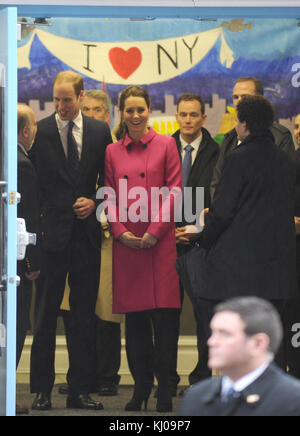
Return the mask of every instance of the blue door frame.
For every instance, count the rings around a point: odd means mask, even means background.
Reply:
[[[5,72],[4,87],[4,96],[3,103],[4,107],[3,116],[3,146],[4,150],[3,157],[3,181],[6,182],[6,188],[0,192],[6,196],[4,203],[4,230],[5,250],[6,254],[3,260],[3,271],[0,272],[1,281],[4,285],[2,314],[6,333],[6,347],[3,348],[3,358],[1,363],[2,369],[6,374],[6,379],[1,388],[3,392],[5,388],[5,407],[2,403],[1,412],[8,416],[13,416],[15,412],[16,358],[16,267],[17,245],[17,211],[16,202],[17,180],[17,39],[16,35],[17,15],[17,8],[8,8],[0,11],[0,38],[1,42],[0,53],[0,62],[4,67]]]
[[[17,23],[17,17],[53,17],[86,18],[93,17],[106,18],[188,18],[273,18],[300,18],[300,7],[253,7],[214,7],[212,2],[212,7],[181,7],[177,8],[163,7],[141,7],[85,6],[62,6],[16,5],[0,5],[0,13],[7,14],[7,23]],[[15,415],[15,386],[16,382],[15,367],[16,325],[16,287],[15,283],[16,271],[16,205],[12,203],[8,209],[8,242],[7,275],[8,279],[7,290],[7,372],[6,395],[6,415]],[[8,37],[7,53],[9,53],[7,60],[7,88],[5,104],[5,108],[7,119],[7,131],[6,144],[7,160],[8,192],[14,193],[17,189],[17,176],[16,172],[17,152],[17,126],[16,115],[17,93],[17,34],[15,25],[11,25],[6,29]]]

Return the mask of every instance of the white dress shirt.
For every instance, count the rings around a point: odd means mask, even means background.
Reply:
[[[201,135],[197,138],[191,143],[186,142],[182,137],[180,134],[180,139],[182,147],[182,162],[184,161],[185,153],[186,153],[185,148],[187,145],[191,145],[194,149],[192,152],[192,165],[193,165],[197,155],[200,145],[201,144],[203,135],[201,131]]]
[[[226,399],[226,397],[230,389],[233,388],[235,392],[241,392],[247,388],[249,386],[262,375],[270,364],[270,362],[267,362],[255,370],[250,373],[247,374],[235,382],[231,380],[228,376],[223,376],[222,381],[222,385],[221,396],[222,400]]]
[[[81,112],[80,111],[77,117],[77,118],[73,120],[74,125],[72,133],[77,144],[77,145],[79,160],[81,159],[83,138],[83,120]],[[59,115],[56,113],[55,118],[56,116],[56,121],[61,140],[66,158],[67,156],[67,149],[68,151],[67,141],[68,129],[69,121],[65,121],[60,119]]]

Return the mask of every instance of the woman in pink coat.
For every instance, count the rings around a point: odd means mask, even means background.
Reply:
[[[158,393],[157,410],[163,412],[172,410],[172,401],[169,387],[170,359],[172,345],[170,341],[170,332],[173,328],[172,312],[180,307],[179,280],[175,269],[176,251],[174,212],[182,186],[181,165],[174,138],[159,135],[148,126],[151,102],[146,90],[135,85],[124,90],[120,96],[119,105],[121,120],[117,134],[118,142],[108,146],[106,154],[106,165],[105,184],[116,193],[109,195],[108,217],[114,237],[113,276],[113,312],[118,313],[126,313],[126,347],[129,366],[135,382],[134,398],[126,405],[126,410],[139,411],[144,401],[145,407],[153,385],[154,350],[152,338],[152,326],[154,331],[155,355],[155,370],[158,381]],[[157,191],[164,187],[173,192],[157,202]]]

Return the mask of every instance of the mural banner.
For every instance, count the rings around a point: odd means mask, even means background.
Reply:
[[[232,66],[234,59],[233,52],[228,45],[224,36],[223,28],[216,28],[208,31],[181,37],[152,41],[136,41],[132,43],[125,42],[115,43],[103,43],[79,41],[57,36],[39,29],[34,31],[28,43],[18,50],[18,67],[31,69],[30,56],[31,46],[36,35],[42,43],[52,54],[75,70],[95,80],[108,79],[110,84],[135,84],[142,85],[166,81],[184,73],[199,63],[216,44],[219,39],[221,42],[220,55],[220,63],[228,68]]]

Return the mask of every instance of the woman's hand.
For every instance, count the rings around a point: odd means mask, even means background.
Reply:
[[[153,235],[149,233],[145,233],[142,239],[141,240],[140,248],[143,249],[148,249],[152,248],[157,244],[158,240],[158,238]]]
[[[125,232],[118,238],[119,242],[120,242],[124,245],[129,248],[136,249],[140,249],[141,247],[141,241],[142,239],[135,236],[130,232]]]

